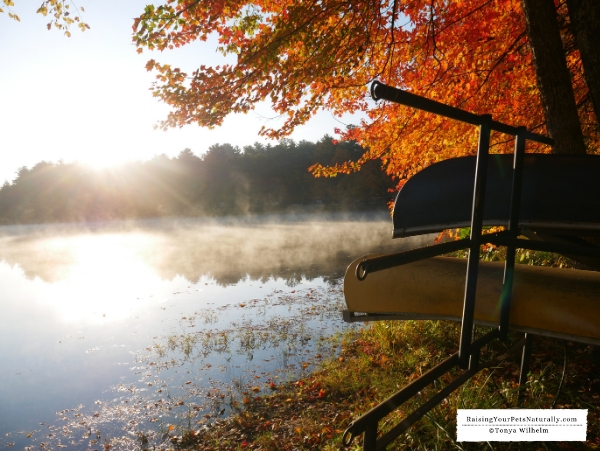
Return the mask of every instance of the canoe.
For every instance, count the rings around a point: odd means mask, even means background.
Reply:
[[[600,234],[600,155],[560,155],[526,154],[524,158],[521,201],[519,225],[524,228],[551,233],[582,236]],[[476,162],[476,157],[463,157],[446,160],[429,166],[408,180],[396,197],[393,216],[393,237],[398,238],[470,226]],[[508,225],[512,178],[513,155],[489,155],[488,174],[485,194],[484,225]]]
[[[347,309],[344,316],[348,320],[408,319],[439,319],[461,321],[464,297],[465,278],[467,259],[436,257],[369,274],[365,280],[359,281],[355,275],[356,265],[366,257],[362,257],[349,264],[344,280],[344,293]],[[600,272],[521,265],[516,265],[513,297],[510,313],[510,329],[514,330],[591,344],[600,345]],[[481,261],[479,269],[474,319],[476,324],[495,326],[499,324],[499,302],[502,286],[504,263]]]

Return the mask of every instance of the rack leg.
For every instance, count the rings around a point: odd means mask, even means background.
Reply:
[[[473,330],[473,325],[477,283],[478,277],[479,259],[482,231],[488,163],[492,116],[488,115],[482,115],[480,129],[476,165],[474,189],[472,206],[470,243],[465,284],[465,291],[462,316],[459,349],[459,365],[461,369],[468,369],[470,361]]]
[[[364,433],[363,444],[363,451],[376,451],[377,431],[377,421],[368,425]]]
[[[531,352],[531,348],[532,338],[531,334],[525,333],[525,343],[523,347],[521,362],[519,381],[519,389],[517,401],[517,407],[522,407],[523,399],[525,392],[527,379],[527,375],[529,371],[529,367]]]

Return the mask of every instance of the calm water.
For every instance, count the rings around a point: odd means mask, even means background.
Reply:
[[[311,355],[332,351],[319,348],[319,336],[345,328],[339,312],[342,297],[339,280],[347,264],[357,256],[370,252],[393,251],[410,245],[406,242],[392,241],[390,216],[383,214],[362,217],[322,216],[257,217],[241,220],[161,220],[130,223],[122,222],[87,225],[0,227],[0,346],[3,362],[0,366],[0,446],[36,447],[87,449],[129,434],[128,446],[133,447],[136,431],[167,428],[185,421],[201,422],[229,412],[246,389],[264,390],[268,382],[288,379],[312,368]]]

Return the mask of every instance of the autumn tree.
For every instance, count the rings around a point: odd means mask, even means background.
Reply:
[[[49,21],[46,25],[49,31],[53,28],[62,30],[67,37],[71,37],[70,26],[76,26],[82,31],[89,29],[89,25],[81,20],[81,15],[84,11],[84,7],[78,7],[74,2],[67,0],[43,0],[41,6],[37,9],[37,13],[47,17]],[[20,21],[20,18],[13,8],[15,4],[13,0],[2,0],[2,5],[0,5],[0,14],[5,13],[13,20]]]
[[[555,140],[554,153],[598,152],[598,123],[595,112],[600,104],[599,24],[600,4],[597,0],[317,0],[215,0],[164,0],[164,4],[147,6],[133,24],[133,39],[139,51],[172,49],[213,36],[218,37],[218,50],[237,59],[236,63],[213,67],[202,65],[190,74],[152,58],[146,66],[157,73],[154,95],[173,108],[161,126],[176,127],[194,123],[207,127],[220,125],[228,114],[249,112],[258,102],[269,101],[275,111],[287,119],[279,129],[263,128],[262,133],[271,138],[283,138],[322,108],[339,115],[350,112],[363,112],[368,118],[351,129],[339,131],[342,139],[358,141],[367,151],[361,158],[327,167],[316,164],[311,169],[316,176],[355,171],[370,159],[381,160],[387,172],[401,181],[421,168],[441,159],[474,153],[476,135],[471,127],[386,102],[374,104],[366,88],[374,79],[476,113],[490,113],[497,120],[551,135]],[[493,151],[502,152],[512,148],[509,136],[493,134]],[[60,20],[59,0],[44,0],[42,7],[54,8],[54,20]],[[531,145],[530,150],[546,152],[551,149]]]
[[[268,100],[287,120],[279,130],[263,129],[265,136],[284,137],[323,107],[339,114],[362,111],[369,117],[357,127],[341,132],[344,139],[355,139],[368,149],[362,158],[326,168],[317,164],[312,170],[320,176],[356,170],[369,159],[381,159],[389,173],[402,178],[437,160],[475,151],[473,128],[389,103],[374,105],[364,87],[375,79],[477,113],[491,113],[496,120],[550,134],[556,141],[555,152],[577,153],[598,151],[597,122],[593,109],[593,88],[585,79],[597,66],[585,63],[580,51],[585,45],[594,60],[599,49],[593,45],[597,35],[588,31],[598,24],[593,15],[580,12],[597,9],[592,0],[572,0],[568,6],[577,13],[571,22],[566,3],[556,4],[550,0],[487,0],[341,1],[337,0],[264,2],[230,1],[208,2],[173,0],[157,7],[149,6],[134,25],[134,40],[140,49],[169,49],[218,34],[221,52],[237,55],[237,63],[220,67],[200,66],[192,75],[150,59],[148,69],[158,71],[154,94],[174,108],[162,125],[168,127],[195,123],[205,126],[219,125],[228,113],[249,111],[257,102]],[[496,133],[493,138],[497,152],[511,147],[507,137]]]
[[[585,78],[589,88],[589,94],[593,104],[596,118],[600,117],[600,3],[593,0],[567,0],[567,3],[572,24],[571,29],[581,56],[581,64],[585,74]]]
[[[555,139],[554,152],[561,153],[584,154],[585,149],[571,78],[567,64],[559,27],[556,17],[557,13],[553,2],[546,0],[523,0],[523,5],[529,39],[540,97],[545,115],[547,132]]]

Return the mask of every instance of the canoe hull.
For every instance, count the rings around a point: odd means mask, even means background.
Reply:
[[[600,155],[556,155],[526,154],[524,158],[521,203],[519,215],[519,226],[556,234],[574,234],[580,236],[600,233],[600,163]],[[393,236],[397,238],[441,231],[447,229],[470,226],[476,162],[476,157],[463,157],[446,160],[429,166],[408,180],[399,192],[395,201],[393,219],[394,227]],[[483,221],[485,225],[508,225],[511,195],[513,155],[489,155]]]
[[[467,260],[463,259],[436,257],[369,274],[364,281],[359,281],[355,275],[356,265],[365,258],[361,256],[348,267],[344,281],[344,294],[349,313],[390,314],[396,319],[436,319],[461,320],[464,297],[464,288]],[[511,306],[510,319],[511,329],[600,345],[600,276],[599,272],[516,265],[513,299]],[[500,262],[480,262],[475,309],[475,323],[487,325],[498,325],[500,316],[500,297],[502,286],[504,264]]]

